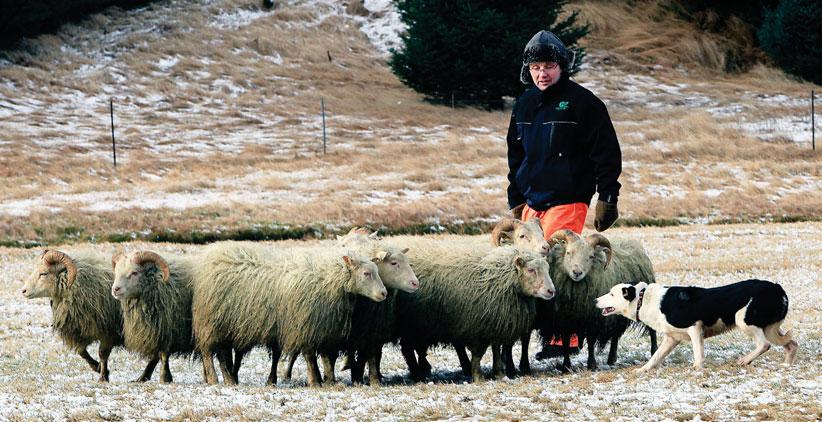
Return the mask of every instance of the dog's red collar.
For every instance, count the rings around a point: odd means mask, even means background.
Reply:
[[[639,314],[643,301],[645,289],[642,289],[638,294],[638,303],[637,307],[636,320],[639,322],[641,322]]]

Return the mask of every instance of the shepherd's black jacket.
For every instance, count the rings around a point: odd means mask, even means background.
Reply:
[[[599,192],[599,198],[608,202],[616,202],[621,184],[617,180],[621,172],[621,152],[613,126],[604,103],[588,90],[564,76],[561,80],[542,92],[534,85],[518,99],[514,107],[507,135],[509,174],[508,200],[511,208],[526,202],[533,210],[542,211],[553,206],[578,202],[589,204],[595,192]]]

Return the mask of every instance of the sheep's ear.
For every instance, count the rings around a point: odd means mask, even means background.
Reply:
[[[376,263],[378,263],[378,262],[387,260],[390,256],[390,252],[386,251],[379,251],[376,256],[375,259],[371,259]]]
[[[409,248],[405,248],[401,250],[402,255],[403,254],[407,254],[409,250]]]
[[[356,267],[356,265],[350,257],[349,255],[343,255],[343,257],[342,258],[345,263],[347,267],[352,269]]]
[[[518,255],[514,260],[514,264],[517,269],[522,270],[525,266],[525,261],[522,257]]]
[[[627,287],[623,287],[622,290],[623,297],[629,302],[633,301],[636,297],[636,290],[634,286],[629,286]]]

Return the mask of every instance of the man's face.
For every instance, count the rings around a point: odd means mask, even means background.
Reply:
[[[560,79],[561,69],[556,62],[534,62],[529,64],[530,74],[535,85],[542,91],[557,82]]]

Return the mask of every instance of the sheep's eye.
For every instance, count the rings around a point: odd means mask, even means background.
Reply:
[[[399,265],[397,261],[392,261],[391,264],[393,266],[397,266]]]
[[[137,271],[133,271],[133,272],[128,276],[133,277],[137,275]]]
[[[363,274],[363,276],[368,277],[372,276],[370,275],[372,274],[368,271],[364,271]]]
[[[527,237],[523,234],[522,234],[518,237],[521,239],[523,239]]]
[[[528,271],[529,273],[534,274],[536,273],[536,270],[532,268],[529,268]]]
[[[592,255],[591,254],[590,259],[594,259],[594,255]]]
[[[48,275],[48,272],[44,272],[39,274],[40,277],[44,277]]]

